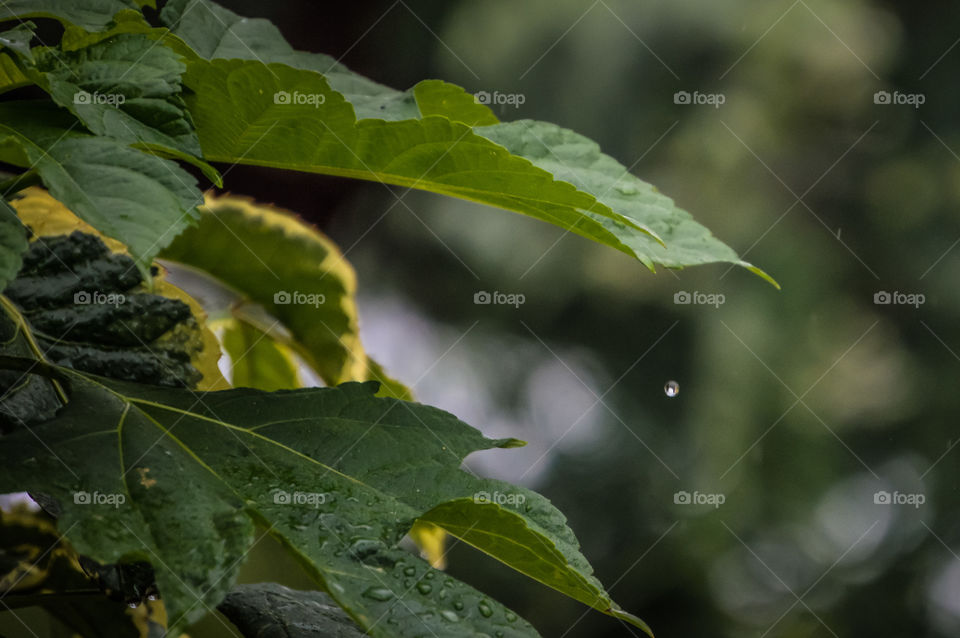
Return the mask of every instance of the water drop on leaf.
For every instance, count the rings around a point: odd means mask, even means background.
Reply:
[[[391,600],[394,596],[393,592],[386,588],[380,587],[371,587],[366,590],[362,594],[364,597],[379,601],[386,601]]]
[[[665,394],[669,397],[676,397],[679,393],[679,385],[675,380],[670,380],[665,384],[664,389]]]

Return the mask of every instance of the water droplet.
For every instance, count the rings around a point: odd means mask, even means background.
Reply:
[[[132,609],[136,609],[139,607],[139,603],[135,602],[130,602],[129,604],[128,602],[128,607]]]
[[[158,600],[158,596],[155,594],[151,594],[147,596],[147,600],[150,601],[154,601]]]
[[[504,636],[504,632],[499,630],[495,632],[495,637],[498,638],[503,638]]]
[[[460,618],[457,614],[452,611],[448,610],[444,610],[440,612],[441,616],[447,620],[451,622],[458,622]]]
[[[481,615],[487,618],[493,615],[493,611],[489,604],[485,601],[481,601],[478,605],[478,609]]]
[[[362,594],[364,597],[379,601],[386,601],[391,600],[394,596],[393,592],[388,589],[381,587],[371,587],[366,590]]]
[[[458,610],[462,610],[464,607],[463,601],[457,601],[453,603],[454,608]]]
[[[637,193],[637,188],[632,185],[628,184],[619,184],[615,187],[618,192],[624,195],[631,195]]]
[[[435,572],[431,571],[430,571],[425,574],[425,578],[428,579],[432,579],[436,576]]]
[[[412,566],[411,566],[404,568],[403,573],[407,576],[414,576],[416,573],[416,568]]]
[[[514,622],[517,620],[518,616],[515,614],[509,611],[505,612],[505,617],[508,622]]]
[[[679,393],[679,385],[675,380],[670,380],[665,384],[664,389],[665,394],[669,397],[676,397]]]
[[[422,594],[426,595],[432,593],[432,586],[427,583],[421,582],[416,585],[418,591]]]

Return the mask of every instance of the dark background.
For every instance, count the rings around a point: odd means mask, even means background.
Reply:
[[[956,636],[960,630],[960,515],[958,425],[960,230],[960,132],[957,125],[960,6],[944,3],[707,0],[599,1],[320,3],[304,1],[222,3],[241,14],[271,18],[297,48],[328,53],[362,74],[401,89],[427,78],[442,78],[476,91],[524,94],[523,106],[497,109],[501,119],[546,119],[588,135],[640,177],[657,185],[737,251],[772,274],[784,288],[779,292],[746,271],[715,265],[654,275],[624,255],[530,219],[477,205],[368,183],[242,167],[223,167],[228,189],[297,211],[335,238],[359,272],[362,330],[368,349],[425,401],[451,410],[491,436],[516,436],[531,442],[525,449],[488,452],[471,459],[474,470],[535,487],[566,513],[599,577],[622,606],[647,620],[659,637]],[[640,632],[531,582],[462,545],[449,552],[450,571],[515,609],[548,637],[630,636]],[[473,305],[479,290],[523,293],[521,308]],[[250,564],[245,578],[276,577],[276,557],[266,548]],[[720,108],[673,103],[680,90],[724,95]],[[720,307],[674,304],[678,291],[724,294]],[[675,504],[680,491],[724,495],[721,507]],[[925,295],[921,306],[874,304],[879,291]],[[919,507],[874,503],[878,491],[923,496]],[[874,93],[922,94],[923,105],[875,104]],[[222,624],[210,618],[191,635],[223,634]],[[668,379],[681,385],[677,398],[663,394]]]

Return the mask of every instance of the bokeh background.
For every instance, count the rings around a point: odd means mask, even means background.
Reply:
[[[546,119],[588,135],[637,175],[659,187],[727,243],[781,282],[781,292],[746,271],[716,265],[653,274],[626,256],[529,218],[468,203],[375,184],[238,167],[225,173],[229,189],[297,211],[337,240],[359,273],[362,332],[368,349],[425,402],[450,410],[491,436],[516,436],[530,442],[524,449],[487,452],[470,459],[474,471],[524,484],[547,495],[568,517],[599,577],[620,604],[649,622],[659,637],[956,636],[960,631],[960,391],[960,246],[960,91],[960,4],[864,1],[569,0],[324,3],[296,0],[277,3],[222,0],[240,14],[271,18],[298,48],[329,53],[360,73],[400,89],[435,76],[477,91],[523,95],[523,105],[496,107],[500,119]],[[620,637],[640,632],[546,589],[460,544],[449,552],[450,571],[515,609],[548,637]],[[305,582],[267,546],[251,560],[244,577]],[[481,290],[524,294],[522,307],[474,305],[473,295]],[[674,303],[678,292],[724,295],[717,306]],[[723,105],[675,103],[678,91],[723,96]],[[874,303],[883,292],[923,296],[923,304]],[[229,635],[221,622],[210,618],[192,632],[199,636]],[[678,491],[723,504],[678,504]],[[681,388],[672,399],[663,390],[671,379]]]

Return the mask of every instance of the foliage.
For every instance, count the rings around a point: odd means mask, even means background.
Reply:
[[[220,604],[250,636],[277,621],[263,608],[282,603],[306,623],[334,623],[348,636],[358,627],[374,636],[450,635],[536,636],[536,629],[502,604],[438,570],[446,533],[585,605],[651,632],[643,621],[619,608],[598,580],[561,512],[533,491],[465,473],[460,465],[471,452],[523,445],[513,438],[491,440],[447,412],[412,402],[412,393],[368,356],[359,340],[355,274],[334,243],[291,213],[238,198],[201,194],[195,172],[221,187],[221,176],[211,163],[242,163],[375,181],[474,201],[527,215],[617,249],[651,267],[726,262],[746,267],[776,285],[663,195],[576,133],[540,121],[502,122],[458,86],[429,79],[402,93],[362,78],[323,55],[294,51],[271,24],[244,19],[206,0],[172,0],[159,13],[163,26],[150,25],[134,3],[112,0],[69,2],[16,0],[2,4],[0,19],[20,22],[0,35],[0,91],[13,97],[0,103],[0,161],[23,170],[0,184],[0,288],[4,290],[0,350],[0,493],[29,491],[61,531],[82,579],[134,586],[120,598],[135,606],[162,607],[163,613],[138,623],[105,611],[64,618],[85,636],[109,633],[113,622],[148,636],[162,620],[174,636]],[[274,535],[305,567],[324,594],[293,594],[276,586],[234,590],[237,571],[260,535]],[[204,272],[238,296],[228,316],[207,319],[197,302],[167,282],[155,259]],[[31,46],[35,25],[27,19],[56,18],[66,29],[57,46]],[[216,366],[221,351],[209,329],[218,329],[237,389],[228,389]],[[407,533],[423,544],[429,563],[400,547]],[[66,587],[52,580],[41,605],[55,608]],[[30,84],[49,95],[47,100],[18,100],[14,91]],[[330,387],[295,389],[308,368]],[[6,583],[22,560],[6,565]],[[6,599],[20,595],[11,584]]]

